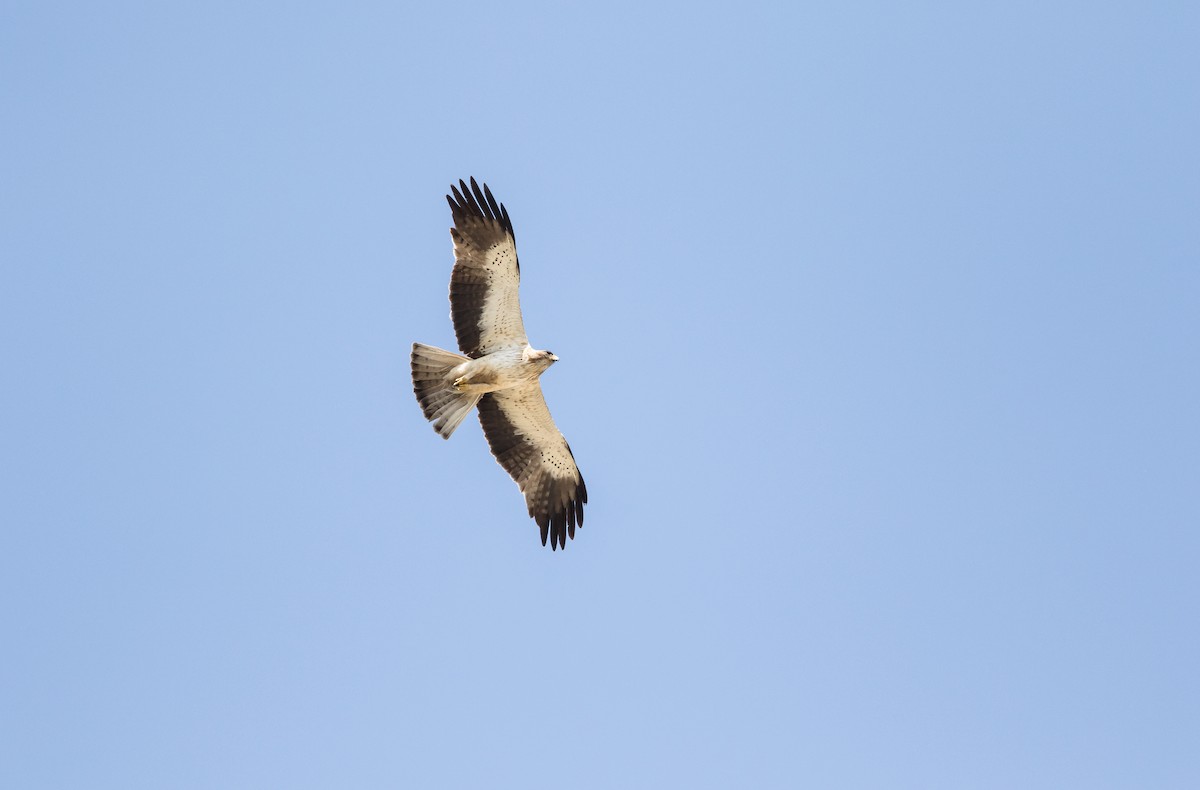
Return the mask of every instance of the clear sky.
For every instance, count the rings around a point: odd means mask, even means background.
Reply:
[[[0,394],[0,684],[0,786],[15,788],[1192,788],[1200,786],[1200,51],[1195,3],[113,3],[8,3],[0,11]],[[518,490],[491,457],[474,418],[444,443],[420,417],[406,367],[411,341],[454,347],[446,294],[452,259],[445,191],[472,174],[490,185],[516,223],[526,327],[534,345],[560,355],[543,388],[589,484],[586,526],[562,553],[542,548]]]

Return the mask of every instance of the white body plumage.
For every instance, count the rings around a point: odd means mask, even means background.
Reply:
[[[479,394],[498,391],[526,385],[534,381],[556,361],[557,357],[549,352],[536,350],[526,344],[523,348],[514,346],[498,350],[477,359],[469,360],[456,366],[447,377],[453,381],[453,388],[459,393]]]

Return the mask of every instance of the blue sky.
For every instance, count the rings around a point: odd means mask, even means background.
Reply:
[[[63,4],[8,2],[0,12],[2,449],[0,785],[27,788],[500,787],[1182,788],[1200,785],[1199,505],[1200,81],[1196,7],[1184,3],[832,4]],[[516,488],[490,456],[474,419],[443,443],[420,417],[407,372],[411,341],[453,347],[446,294],[451,261],[447,186],[468,175],[488,182],[516,223],[529,338],[563,358],[542,384],[589,484],[587,524],[563,553],[542,548]]]

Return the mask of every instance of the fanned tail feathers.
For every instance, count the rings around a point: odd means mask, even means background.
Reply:
[[[477,404],[481,395],[456,392],[452,386],[453,382],[449,377],[450,371],[469,358],[456,353],[419,343],[414,343],[411,358],[414,392],[425,417],[432,422],[436,432],[447,440]]]

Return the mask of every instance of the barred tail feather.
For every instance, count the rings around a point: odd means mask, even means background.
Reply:
[[[455,392],[449,372],[468,358],[459,354],[419,343],[414,343],[411,358],[414,392],[425,417],[432,422],[435,431],[445,439],[449,438],[479,401],[481,395]]]

